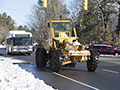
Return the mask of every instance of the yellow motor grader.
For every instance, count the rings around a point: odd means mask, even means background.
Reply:
[[[73,30],[72,27],[72,20],[70,19],[53,19],[47,22],[47,28],[49,32],[49,49],[47,52],[45,48],[37,48],[36,53],[35,59],[36,61],[36,65],[41,67],[45,67],[48,61],[49,63],[49,65],[52,70],[59,73],[62,69],[62,66],[65,65],[75,66],[77,61],[78,62],[87,61],[87,68],[89,72],[94,72],[96,70],[98,63],[99,55],[98,57],[98,52],[95,50],[85,50],[86,46],[82,45],[78,42],[78,39],[75,28]]]

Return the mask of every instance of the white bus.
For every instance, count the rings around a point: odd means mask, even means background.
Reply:
[[[6,50],[8,54],[23,54],[21,53],[26,54],[30,55],[31,54],[33,50],[32,49],[32,34],[30,32],[22,31],[9,31],[7,34],[7,39]]]

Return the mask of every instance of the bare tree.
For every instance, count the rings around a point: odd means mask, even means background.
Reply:
[[[41,48],[42,47],[46,47],[47,45],[48,38],[48,34],[49,32],[47,30],[47,21],[53,19],[66,18],[66,15],[70,13],[69,12],[64,4],[63,6],[61,2],[59,1],[61,0],[47,0],[47,8],[43,8],[42,4],[42,0],[38,0],[38,5],[34,5],[32,9],[32,13],[29,17],[30,22],[29,24],[32,30],[34,30],[33,36],[37,43],[38,42]]]

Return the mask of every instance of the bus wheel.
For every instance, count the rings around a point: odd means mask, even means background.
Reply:
[[[11,52],[7,51],[7,54],[10,55],[10,53]]]
[[[31,55],[31,53],[28,53],[28,55]]]

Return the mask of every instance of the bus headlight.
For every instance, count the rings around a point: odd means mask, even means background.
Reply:
[[[17,48],[14,48],[11,50],[16,51],[17,51]]]
[[[29,47],[28,50],[31,51],[32,51],[32,47]]]

